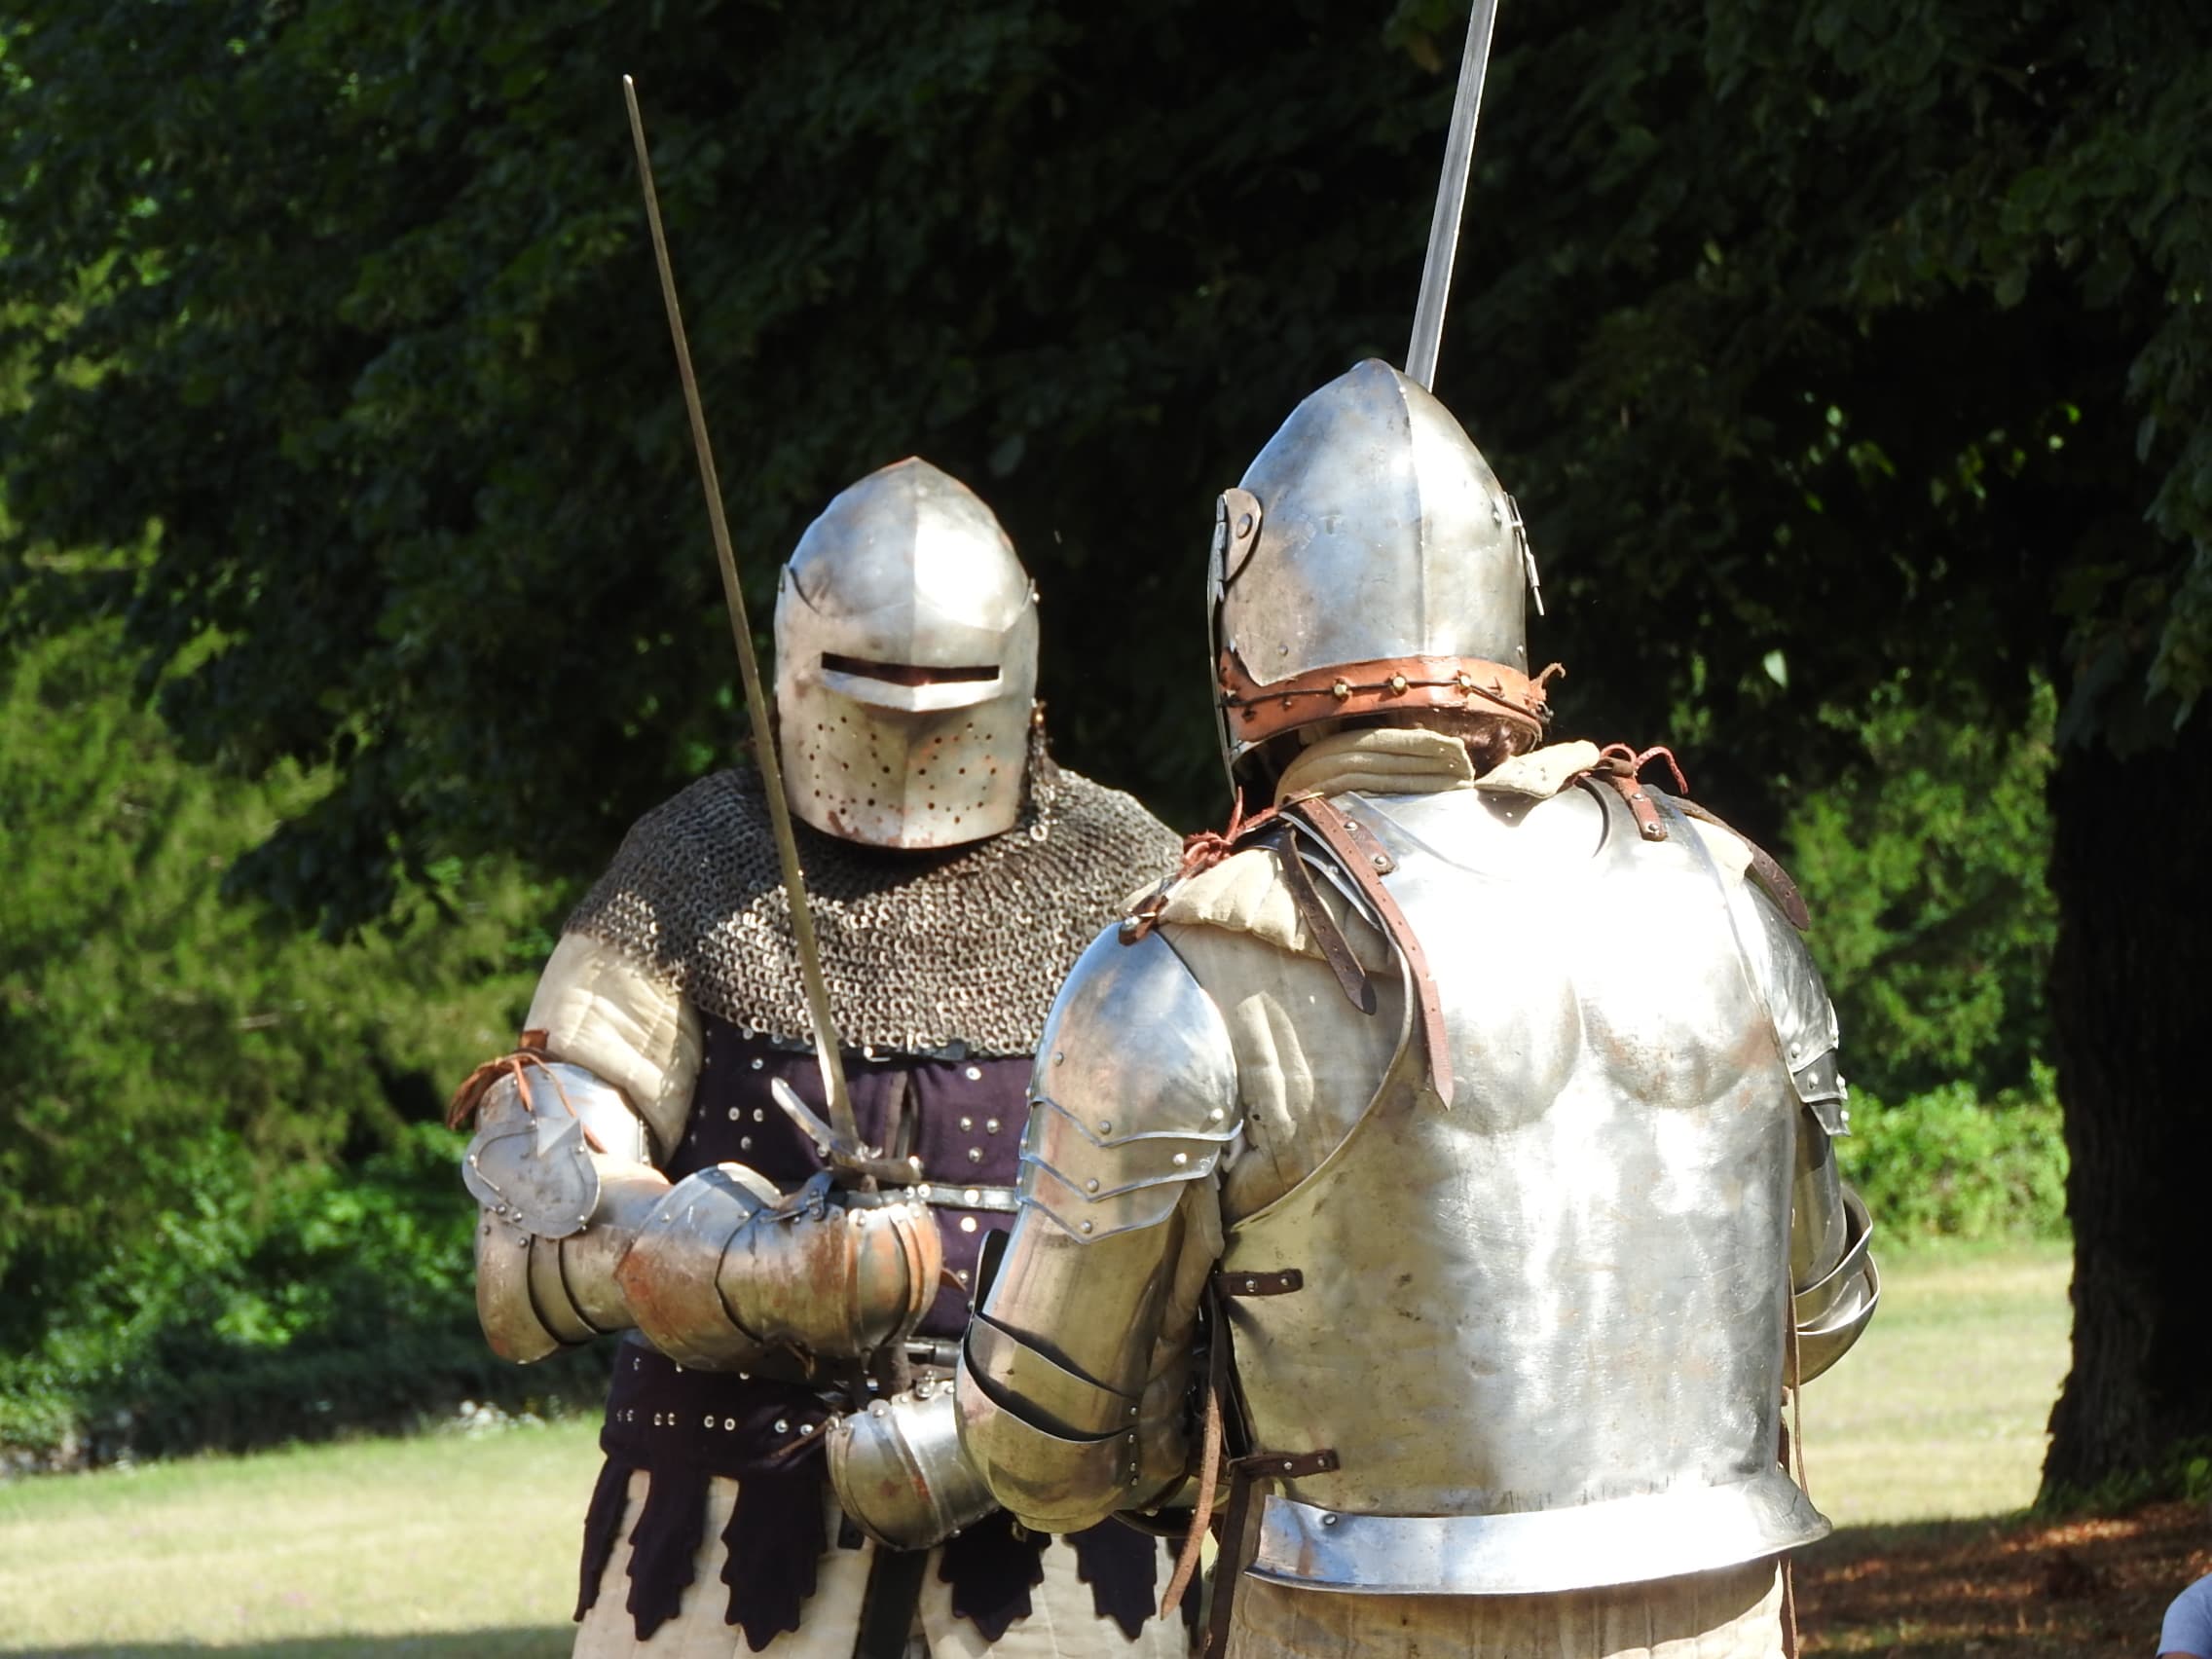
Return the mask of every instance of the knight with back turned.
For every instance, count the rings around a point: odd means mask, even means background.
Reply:
[[[1802,940],[1803,906],[1775,862],[1690,801],[1641,782],[1636,755],[1546,739],[1546,675],[1530,676],[1523,614],[1533,570],[1515,506],[1454,418],[1404,374],[1369,360],[1307,398],[1219,503],[1209,575],[1217,715],[1227,762],[1251,810],[1085,954],[1052,1009],[1033,1078],[1016,1224],[967,1337],[958,1386],[963,1442],[997,1499],[1034,1528],[1081,1529],[1121,1510],[1213,1510],[1223,1525],[1211,1641],[1234,1659],[1402,1659],[1436,1654],[1769,1659],[1791,1641],[1783,1559],[1828,1528],[1786,1464],[1785,1399],[1854,1342],[1877,1297],[1866,1211],[1838,1178],[1830,1142],[1847,1128],[1833,1011]]]

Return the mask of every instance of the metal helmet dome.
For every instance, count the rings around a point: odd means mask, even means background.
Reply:
[[[1540,686],[1529,680],[1524,615],[1534,569],[1515,503],[1449,411],[1424,388],[1381,360],[1365,360],[1304,400],[1218,504],[1208,590],[1222,747],[1234,778],[1244,756],[1279,733],[1321,720],[1396,709],[1462,709],[1499,715],[1540,730],[1545,711]]]
[[[793,811],[819,830],[858,842],[900,848],[940,848],[976,840],[1013,828],[1022,808],[1036,678],[1038,626],[1035,588],[994,514],[968,487],[925,461],[911,457],[870,474],[839,494],[806,531],[781,572],[775,616],[778,742]]]

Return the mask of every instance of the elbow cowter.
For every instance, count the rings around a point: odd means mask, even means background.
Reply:
[[[1153,1506],[1181,1481],[1188,1461],[1180,1377],[1162,1377],[1136,1398],[1091,1383],[978,1315],[972,1325],[955,1383],[962,1450],[998,1503],[1034,1530],[1062,1533],[1084,1530],[1121,1510]]]

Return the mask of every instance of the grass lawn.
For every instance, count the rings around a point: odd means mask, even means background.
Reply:
[[[1912,1251],[1883,1248],[1876,1237],[1884,1289],[1876,1316],[1858,1346],[1804,1392],[1805,1471],[1814,1500],[1839,1527],[1998,1514],[2023,1508],[2034,1499],[2046,1442],[2046,1423],[2069,1363],[2071,1245],[1923,1245]]]
[[[274,1659],[338,1659],[351,1655],[507,1659],[567,1654],[580,1518],[597,1466],[594,1424],[568,1422],[468,1438],[449,1435],[308,1448],[243,1458],[210,1458],[0,1487],[0,1653],[166,1655],[211,1647]],[[1804,1424],[1812,1493],[1839,1526],[1993,1514],[2023,1507],[2034,1495],[2047,1412],[2067,1364],[2067,1248],[2038,1245],[1886,1251],[1884,1306],[1861,1346],[1808,1389]]]
[[[354,1655],[420,1655],[450,1659],[533,1659],[569,1653],[581,1517],[598,1466],[595,1424],[573,1421],[468,1437],[452,1434],[297,1449],[240,1458],[207,1458],[0,1485],[0,1653],[167,1655],[208,1645],[274,1659],[335,1659]]]

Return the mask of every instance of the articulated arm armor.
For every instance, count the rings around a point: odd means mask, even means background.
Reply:
[[[858,1360],[906,1336],[936,1294],[942,1266],[941,1241],[926,1207],[905,1196],[831,1193],[827,1175],[788,1196],[744,1163],[719,1163],[672,1184],[658,1170],[685,1125],[698,1059],[698,1022],[684,1003],[590,941],[571,937],[554,953],[532,1010],[533,1029],[546,1030],[545,1048],[516,1055],[476,1100],[478,1131],[467,1152],[463,1179],[484,1207],[477,1251],[479,1319],[496,1353],[523,1363],[612,1331],[635,1327],[671,1359],[700,1369],[746,1369],[774,1355],[809,1373],[818,1360]]]
[[[834,1192],[826,1173],[788,1195],[747,1164],[723,1161],[672,1184],[659,1168],[686,1127],[698,1067],[697,1018],[686,1006],[584,940],[570,939],[549,965],[531,1017],[542,1044],[512,1056],[472,1097],[479,1129],[464,1158],[464,1181],[483,1207],[476,1253],[479,1319],[496,1353],[520,1363],[631,1326],[678,1363],[702,1370],[760,1370],[814,1375],[819,1362],[859,1362],[905,1340],[937,1293],[944,1263],[938,1224],[918,1192]],[[826,1438],[830,1475],[847,1512],[879,1541],[901,1548],[928,1547],[995,1507],[960,1453],[949,1378],[870,1402],[866,1410],[836,1420]]]
[[[522,1060],[485,1090],[477,1107],[478,1131],[465,1156],[463,1180],[483,1207],[477,1235],[476,1272],[479,1320],[494,1351],[514,1362],[528,1362],[634,1323],[614,1275],[639,1228],[670,1185],[652,1165],[650,1136],[620,1091],[578,1065]]]
[[[1869,1250],[1872,1225],[1863,1201],[1838,1176],[1831,1138],[1848,1132],[1847,1089],[1838,1068],[1838,1026],[1825,987],[1801,940],[1765,896],[1746,884],[1740,886],[1732,903],[1740,938],[1758,975],[1801,1107],[1791,1207],[1790,1262],[1794,1326],[1793,1381],[1801,1382],[1821,1375],[1850,1349],[1873,1315],[1880,1290],[1879,1275]]]
[[[996,1278],[969,1329],[958,1381],[961,1441],[998,1501],[1028,1525],[1053,1531],[1081,1530],[1120,1509],[1155,1502],[1186,1470],[1186,1385],[1191,1333],[1199,1292],[1221,1247],[1215,1175],[1240,1125],[1234,1055],[1221,1015],[1166,942],[1156,934],[1126,945],[1112,932],[1090,945],[1060,993],[1039,1052],[1019,1187],[1021,1209]]]
[[[935,1297],[943,1264],[940,1237],[927,1205],[902,1195],[835,1193],[826,1172],[788,1197],[757,1172],[733,1161],[699,1171],[672,1188],[644,1223],[617,1274],[638,1327],[663,1353],[686,1366],[711,1370],[747,1369],[781,1351],[810,1370],[817,1360],[860,1360],[910,1332]]]

